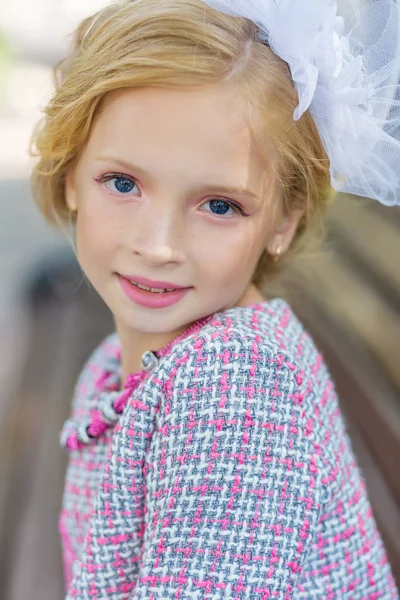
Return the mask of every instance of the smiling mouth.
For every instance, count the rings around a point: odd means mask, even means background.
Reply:
[[[121,287],[126,296],[132,301],[138,305],[153,309],[157,309],[166,308],[175,304],[183,299],[190,290],[192,288],[153,288],[136,282],[129,278],[119,275],[118,276]],[[160,283],[165,283],[161,281]]]
[[[164,293],[169,293],[177,290],[175,288],[165,289],[155,288],[151,288],[137,283],[129,279],[127,279],[131,284],[140,289],[148,292],[161,294]]]

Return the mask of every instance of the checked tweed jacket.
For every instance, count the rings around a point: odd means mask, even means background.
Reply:
[[[321,354],[287,303],[279,298],[246,307],[237,307],[215,314],[204,326],[176,342],[133,392],[117,423],[82,449],[70,452],[60,524],[64,556],[67,600],[211,599],[395,600],[399,598],[370,506],[362,474],[355,459],[333,384]],[[101,344],[85,365],[76,387],[71,417],[76,423],[89,416],[108,391],[103,374],[112,372],[115,381],[121,378],[120,349],[116,333]]]

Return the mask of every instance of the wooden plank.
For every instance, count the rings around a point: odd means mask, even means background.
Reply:
[[[348,246],[362,256],[364,261],[372,267],[376,274],[380,274],[400,292],[400,269],[399,265],[400,249],[400,235],[398,223],[392,219],[386,218],[382,211],[373,211],[369,202],[361,203],[345,197],[333,203],[329,210],[328,223],[347,240]]]
[[[348,431],[358,462],[361,467],[366,481],[369,497],[379,529],[383,537],[389,562],[396,577],[397,585],[400,585],[399,573],[400,559],[400,473],[398,466],[398,457],[400,456],[399,399],[384,375],[377,368],[372,359],[365,354],[365,349],[354,339],[349,340],[346,331],[327,314],[324,309],[311,299],[301,290],[291,291],[296,300],[290,300],[295,311],[310,333],[322,354],[330,371],[338,393],[340,406],[348,424],[352,423],[357,425]],[[386,412],[385,407],[394,409]]]
[[[369,205],[369,210],[379,215],[383,218],[389,221],[394,225],[397,225],[398,228],[400,228],[400,206],[392,206],[390,207],[382,205],[378,202],[371,201]],[[364,199],[360,198],[360,202]]]
[[[398,465],[400,453],[400,398],[397,390],[391,383],[386,374],[361,342],[349,332],[345,324],[326,311],[325,306],[318,303],[317,299],[310,297],[307,289],[293,288],[290,294],[290,301],[296,313],[312,336],[317,346],[322,353],[330,371],[337,390],[341,406],[356,424],[372,451],[376,460],[396,499],[400,504],[400,471]]]
[[[397,587],[400,589],[400,508],[387,484],[373,455],[361,435],[358,429],[347,416],[346,423],[347,431],[351,439],[352,445],[354,451],[364,479],[376,522],[381,534],[389,560]]]
[[[69,416],[71,395],[78,374],[84,361],[96,345],[112,328],[110,315],[93,291],[83,286],[70,303],[54,302],[41,304],[34,314],[30,350],[15,402],[12,427],[8,423],[7,428],[12,432],[7,439],[9,457],[13,459],[7,483],[7,520],[0,523],[0,548],[4,551],[0,563],[0,600],[19,600],[24,597],[33,600],[65,598],[58,527],[58,520],[65,472],[66,456],[58,444],[58,434],[65,419]]]
[[[42,361],[50,356],[56,356],[57,339],[52,331],[58,331],[59,315],[58,311],[50,310],[46,316],[49,327],[45,330],[39,331],[34,327],[31,333],[33,340],[35,335],[40,333],[38,340],[38,351],[34,356],[34,360],[30,360],[25,366],[20,386],[14,400],[15,411],[13,415],[11,424],[5,426],[13,432],[7,441],[9,445],[9,454],[12,467],[9,472],[9,479],[7,483],[7,507],[6,512],[7,518],[1,524],[1,542],[0,546],[2,553],[0,564],[1,592],[2,596],[8,600],[12,581],[16,571],[21,570],[22,565],[18,559],[17,549],[24,547],[24,530],[25,518],[31,497],[31,491],[34,485],[35,469],[40,437],[40,425],[46,413],[46,397],[47,369],[41,365]],[[25,383],[29,381],[28,388],[23,397],[20,392]],[[38,377],[40,370],[42,378]],[[34,365],[39,368],[35,370]]]
[[[355,271],[344,261],[339,261],[332,252],[320,260],[310,261],[305,270],[300,272],[297,278],[303,288],[307,288],[309,296],[314,298],[323,306],[326,313],[332,314],[337,322],[344,323],[351,337],[360,339],[386,371],[388,378],[392,380],[400,391],[400,314],[387,304],[386,299],[380,295],[378,290],[374,289],[364,281],[361,274]]]
[[[400,271],[398,258],[400,254],[400,244],[399,223],[384,216],[382,212],[373,211],[368,203],[359,204],[345,199],[332,204],[327,221],[329,233],[329,244],[334,250],[339,259],[345,262],[368,283],[371,288],[376,289],[383,295],[394,311],[400,312]]]
[[[34,459],[30,467],[31,480],[27,494],[28,500],[25,504],[20,524],[20,535],[15,551],[18,557],[13,569],[13,574],[9,584],[8,596],[9,600],[16,600],[34,595],[38,598],[62,598],[64,594],[63,578],[60,557],[60,544],[54,533],[57,529],[58,509],[61,499],[60,494],[61,474],[65,469],[65,457],[56,452],[56,441],[54,437],[60,416],[65,410],[64,402],[70,394],[73,383],[71,379],[71,363],[74,359],[71,350],[71,335],[76,324],[76,305],[58,306],[58,317],[57,330],[50,331],[50,335],[55,336],[54,354],[47,356],[49,367],[46,374],[42,373],[47,379],[43,401],[43,411],[40,416],[41,422],[35,433],[37,437],[37,446]],[[49,324],[47,313],[38,323],[40,332]],[[34,395],[28,399],[33,406],[38,404]],[[34,550],[40,546],[40,553]]]

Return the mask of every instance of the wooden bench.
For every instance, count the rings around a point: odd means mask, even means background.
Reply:
[[[4,421],[0,436],[0,467],[1,479],[0,504],[0,600],[63,600],[65,596],[58,525],[67,457],[58,444],[58,434],[64,421],[70,414],[71,397],[76,380],[84,362],[94,348],[112,329],[112,321],[108,311],[93,290],[83,283],[78,270],[72,263],[56,260],[53,265],[48,264],[30,291],[31,325],[25,364],[14,390],[12,410]]]
[[[319,260],[310,260],[290,272],[283,283],[288,300],[313,337],[325,359],[335,382],[348,430],[358,462],[363,472],[375,517],[382,536],[397,584],[400,588],[400,262],[400,208],[386,208],[375,202],[340,195],[331,208],[327,222],[328,254]]]
[[[328,256],[292,270],[282,282],[284,295],[312,335],[324,356],[335,381],[356,455],[364,474],[375,517],[382,535],[397,584],[400,584],[400,272],[396,265],[400,247],[400,211],[341,197],[332,207],[328,220]],[[57,527],[67,456],[58,448],[57,435],[65,419],[69,416],[71,396],[76,379],[84,361],[93,349],[113,328],[110,314],[96,294],[84,283],[78,268],[69,261],[54,260],[30,288],[31,326],[24,370],[16,386],[11,409],[0,430],[0,467],[1,479],[0,504],[0,600],[64,599],[60,544]]]

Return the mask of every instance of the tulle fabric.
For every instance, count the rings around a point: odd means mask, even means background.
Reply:
[[[210,7],[227,14],[249,18],[259,27],[259,40],[268,44],[274,52],[288,64],[299,95],[299,103],[292,117],[297,120],[309,109],[317,127],[330,161],[331,183],[335,190],[372,198],[386,205],[400,205],[400,90],[399,5],[393,0],[202,0]]]

